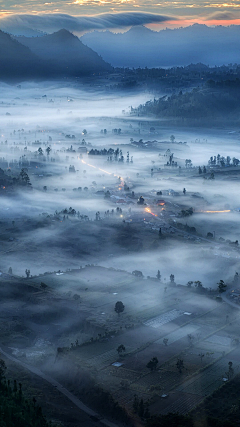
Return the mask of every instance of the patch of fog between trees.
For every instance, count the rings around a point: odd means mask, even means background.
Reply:
[[[109,268],[110,267],[118,269],[122,269],[131,272],[134,270],[140,270],[146,276],[156,277],[158,269],[160,270],[162,283],[169,283],[170,274],[174,274],[176,283],[184,285],[189,281],[195,281],[200,280],[205,287],[216,289],[218,280],[223,277],[232,280],[236,270],[239,265],[239,259],[232,259],[232,265],[229,265],[229,258],[217,257],[214,252],[206,248],[202,245],[199,247],[194,247],[193,245],[181,243],[175,241],[170,244],[165,246],[159,250],[152,250],[136,254],[129,254],[117,257],[113,256],[99,264]]]

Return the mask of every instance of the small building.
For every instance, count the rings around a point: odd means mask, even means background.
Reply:
[[[163,206],[167,203],[162,199],[160,199],[155,203],[159,206]]]

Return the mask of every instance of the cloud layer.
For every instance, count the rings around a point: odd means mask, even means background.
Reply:
[[[155,14],[141,12],[137,13],[133,12],[122,12],[124,13],[103,14],[92,16],[74,16],[63,14],[26,15],[28,14],[6,16],[0,19],[0,28],[11,33],[15,34],[17,29],[18,32],[25,29],[31,29],[50,33],[59,30],[63,28],[73,32],[83,32],[96,29],[100,30],[102,29],[121,28],[147,24],[164,22],[172,20],[177,18]]]
[[[229,21],[239,19],[240,15],[232,12],[226,11],[219,11],[221,12],[216,12],[210,15],[205,19],[208,20],[217,20],[222,21],[220,20],[226,21],[224,20]]]

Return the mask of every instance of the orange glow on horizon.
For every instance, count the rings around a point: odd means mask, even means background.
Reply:
[[[165,21],[166,22],[160,24],[158,23],[147,24],[146,27],[147,27],[154,31],[158,31],[162,30],[166,28],[171,29],[190,26],[195,24],[199,24],[209,26],[223,26],[240,25],[240,17],[238,20],[238,18],[230,20],[215,20],[217,19],[207,20],[207,19],[203,17],[193,18],[188,17],[186,18],[181,18],[177,20]]]

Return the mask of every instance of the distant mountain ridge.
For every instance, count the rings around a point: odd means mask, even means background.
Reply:
[[[9,35],[5,33],[0,30],[0,77],[8,77],[14,74],[19,76],[24,75],[28,78],[32,77],[37,69],[41,70],[42,65],[39,59],[28,47],[24,46],[17,41],[13,39]]]
[[[97,31],[87,33],[81,37],[82,42],[93,49],[101,55],[106,61],[110,61],[113,66],[118,67],[147,67],[151,68],[156,67],[164,67],[185,66],[191,63],[203,63],[212,66],[233,63],[240,63],[240,25],[234,25],[227,27],[220,26],[212,27],[202,24],[195,24],[188,27],[173,29],[168,29],[157,32],[142,26],[131,28],[128,32],[115,34],[108,31],[103,32]]]
[[[56,66],[61,73],[69,75],[77,75],[77,73],[86,74],[93,72],[111,71],[112,67],[108,64],[95,52],[90,48],[84,45],[75,35],[64,29],[62,29],[52,34],[39,37],[15,37],[21,44],[27,46],[36,55],[42,59],[49,61]]]
[[[106,63],[96,52],[86,46],[75,36],[67,30],[61,30],[50,35],[44,35],[40,37],[14,37],[5,33],[0,30],[0,79],[11,79],[18,80],[32,78],[38,78],[43,79],[59,77],[76,77],[95,73],[95,74],[112,70],[111,65]]]

